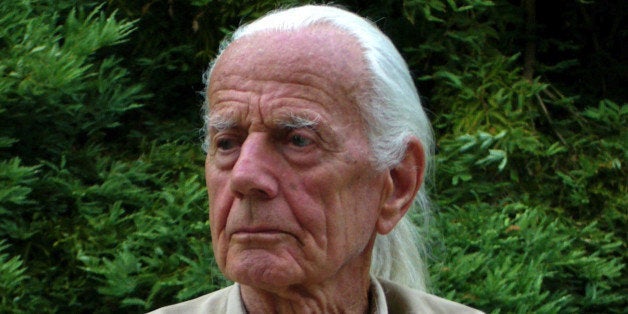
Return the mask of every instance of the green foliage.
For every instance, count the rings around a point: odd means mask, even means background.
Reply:
[[[1,297],[0,310],[7,312],[15,310],[13,303],[27,293],[21,286],[27,278],[25,274],[26,270],[21,259],[16,256],[9,258],[9,254],[4,252],[8,246],[3,239],[0,243],[0,293]]]
[[[532,207],[527,204],[517,202],[500,205],[482,203],[468,204],[463,207],[452,206],[438,216],[439,230],[445,235],[457,235],[449,239],[447,246],[447,258],[433,265],[433,279],[441,284],[439,291],[451,298],[474,304],[480,308],[497,310],[508,313],[529,313],[598,312],[614,308],[619,310],[624,296],[616,292],[621,286],[622,272],[625,268],[622,258],[612,253],[622,247],[622,242],[613,234],[601,232],[595,223],[583,226],[568,220],[553,217],[547,213],[552,211],[545,207]],[[592,241],[601,247],[592,250]]]
[[[16,313],[117,312],[138,313],[194,297],[228,285],[214,262],[208,223],[206,192],[202,183],[204,155],[199,148],[201,75],[225,33],[277,6],[287,6],[312,1],[231,1],[193,0],[74,1],[3,1],[0,11],[0,172],[0,312]],[[535,25],[530,26],[524,3],[499,0],[382,0],[362,2],[346,0],[337,3],[372,18],[389,34],[407,59],[432,118],[437,136],[436,174],[431,187],[436,208],[431,270],[433,292],[493,313],[621,313],[625,311],[628,189],[626,184],[628,152],[626,82],[626,65],[620,44],[626,40],[618,1],[566,1],[558,12],[549,4],[537,1]]]
[[[443,246],[434,252],[437,261],[432,266],[434,289],[444,295],[490,312],[543,313],[583,312],[622,312],[627,282],[625,278],[627,202],[626,170],[627,150],[626,106],[609,99],[596,100],[592,95],[566,96],[543,77],[528,79],[523,77],[522,51],[510,44],[513,30],[525,31],[525,14],[523,8],[501,1],[404,1],[405,15],[424,40],[419,44],[408,43],[407,53],[411,67],[422,68],[419,83],[428,87],[428,104],[436,113],[434,123],[438,136],[437,174],[433,193],[440,209],[436,215],[439,233],[434,238]],[[572,59],[552,65],[537,64],[539,72],[549,76],[569,68]],[[544,48],[543,38],[537,44]]]
[[[108,16],[97,8],[88,14],[82,13],[85,8],[71,9],[64,18],[53,10],[38,12],[39,7],[27,1],[5,3],[2,7],[0,24],[2,44],[0,51],[0,111],[5,112],[3,116],[7,126],[1,131],[4,138],[19,140],[19,145],[12,145],[10,151],[30,163],[34,156],[49,158],[97,139],[119,124],[118,120],[121,114],[138,107],[140,85],[130,84],[127,70],[118,66],[114,57],[94,58],[94,51],[123,41],[133,28],[133,24],[129,22],[118,22],[112,15]]]

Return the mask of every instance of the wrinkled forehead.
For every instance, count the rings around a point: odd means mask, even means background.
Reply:
[[[327,83],[348,96],[356,96],[362,90],[366,90],[368,83],[366,65],[361,47],[356,39],[339,29],[329,25],[315,25],[292,31],[276,31],[272,30],[260,32],[240,38],[229,45],[217,61],[211,75],[208,88],[209,96],[213,89],[220,88],[221,80],[230,75],[238,75],[242,79],[278,79],[278,74],[282,74],[280,79],[290,80],[295,79],[298,84],[300,79],[307,79],[307,75],[324,79]]]

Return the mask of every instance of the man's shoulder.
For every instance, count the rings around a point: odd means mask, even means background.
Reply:
[[[426,293],[406,287],[400,285],[383,279],[378,279],[384,292],[389,313],[451,313],[472,313],[477,314],[483,312],[461,304],[451,301]]]
[[[232,285],[227,287],[199,297],[194,299],[161,308],[151,312],[148,314],[156,314],[211,313],[245,313],[239,295],[239,285]]]

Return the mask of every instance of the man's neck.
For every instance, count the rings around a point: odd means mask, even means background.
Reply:
[[[363,255],[352,263],[348,263],[329,279],[317,283],[284,287],[256,287],[242,284],[240,288],[241,296],[248,313],[254,314],[261,313],[367,313],[369,309],[369,303],[370,277],[369,273],[370,263],[370,255],[366,260]]]

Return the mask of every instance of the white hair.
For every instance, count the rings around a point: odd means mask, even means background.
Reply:
[[[430,173],[429,168],[434,143],[430,124],[421,105],[418,93],[404,60],[388,37],[381,32],[373,23],[355,14],[333,6],[315,5],[307,5],[298,7],[274,11],[251,23],[240,27],[231,36],[222,43],[218,55],[205,74],[205,83],[208,84],[214,65],[229,44],[241,38],[262,32],[275,31],[296,31],[310,26],[324,24],[336,27],[356,39],[363,51],[370,77],[371,89],[360,106],[375,165],[380,171],[396,165],[403,159],[410,139],[415,136],[423,145],[426,163],[425,174]],[[426,252],[426,242],[422,234],[426,234],[430,216],[430,205],[424,184],[422,184],[410,213],[406,215],[389,234],[377,236],[372,254],[371,267],[371,274],[419,290],[426,290],[427,268],[423,258]],[[414,216],[426,228],[419,233],[412,220]],[[204,108],[204,118],[207,123],[210,104],[207,99]],[[204,146],[208,146],[206,138]]]

